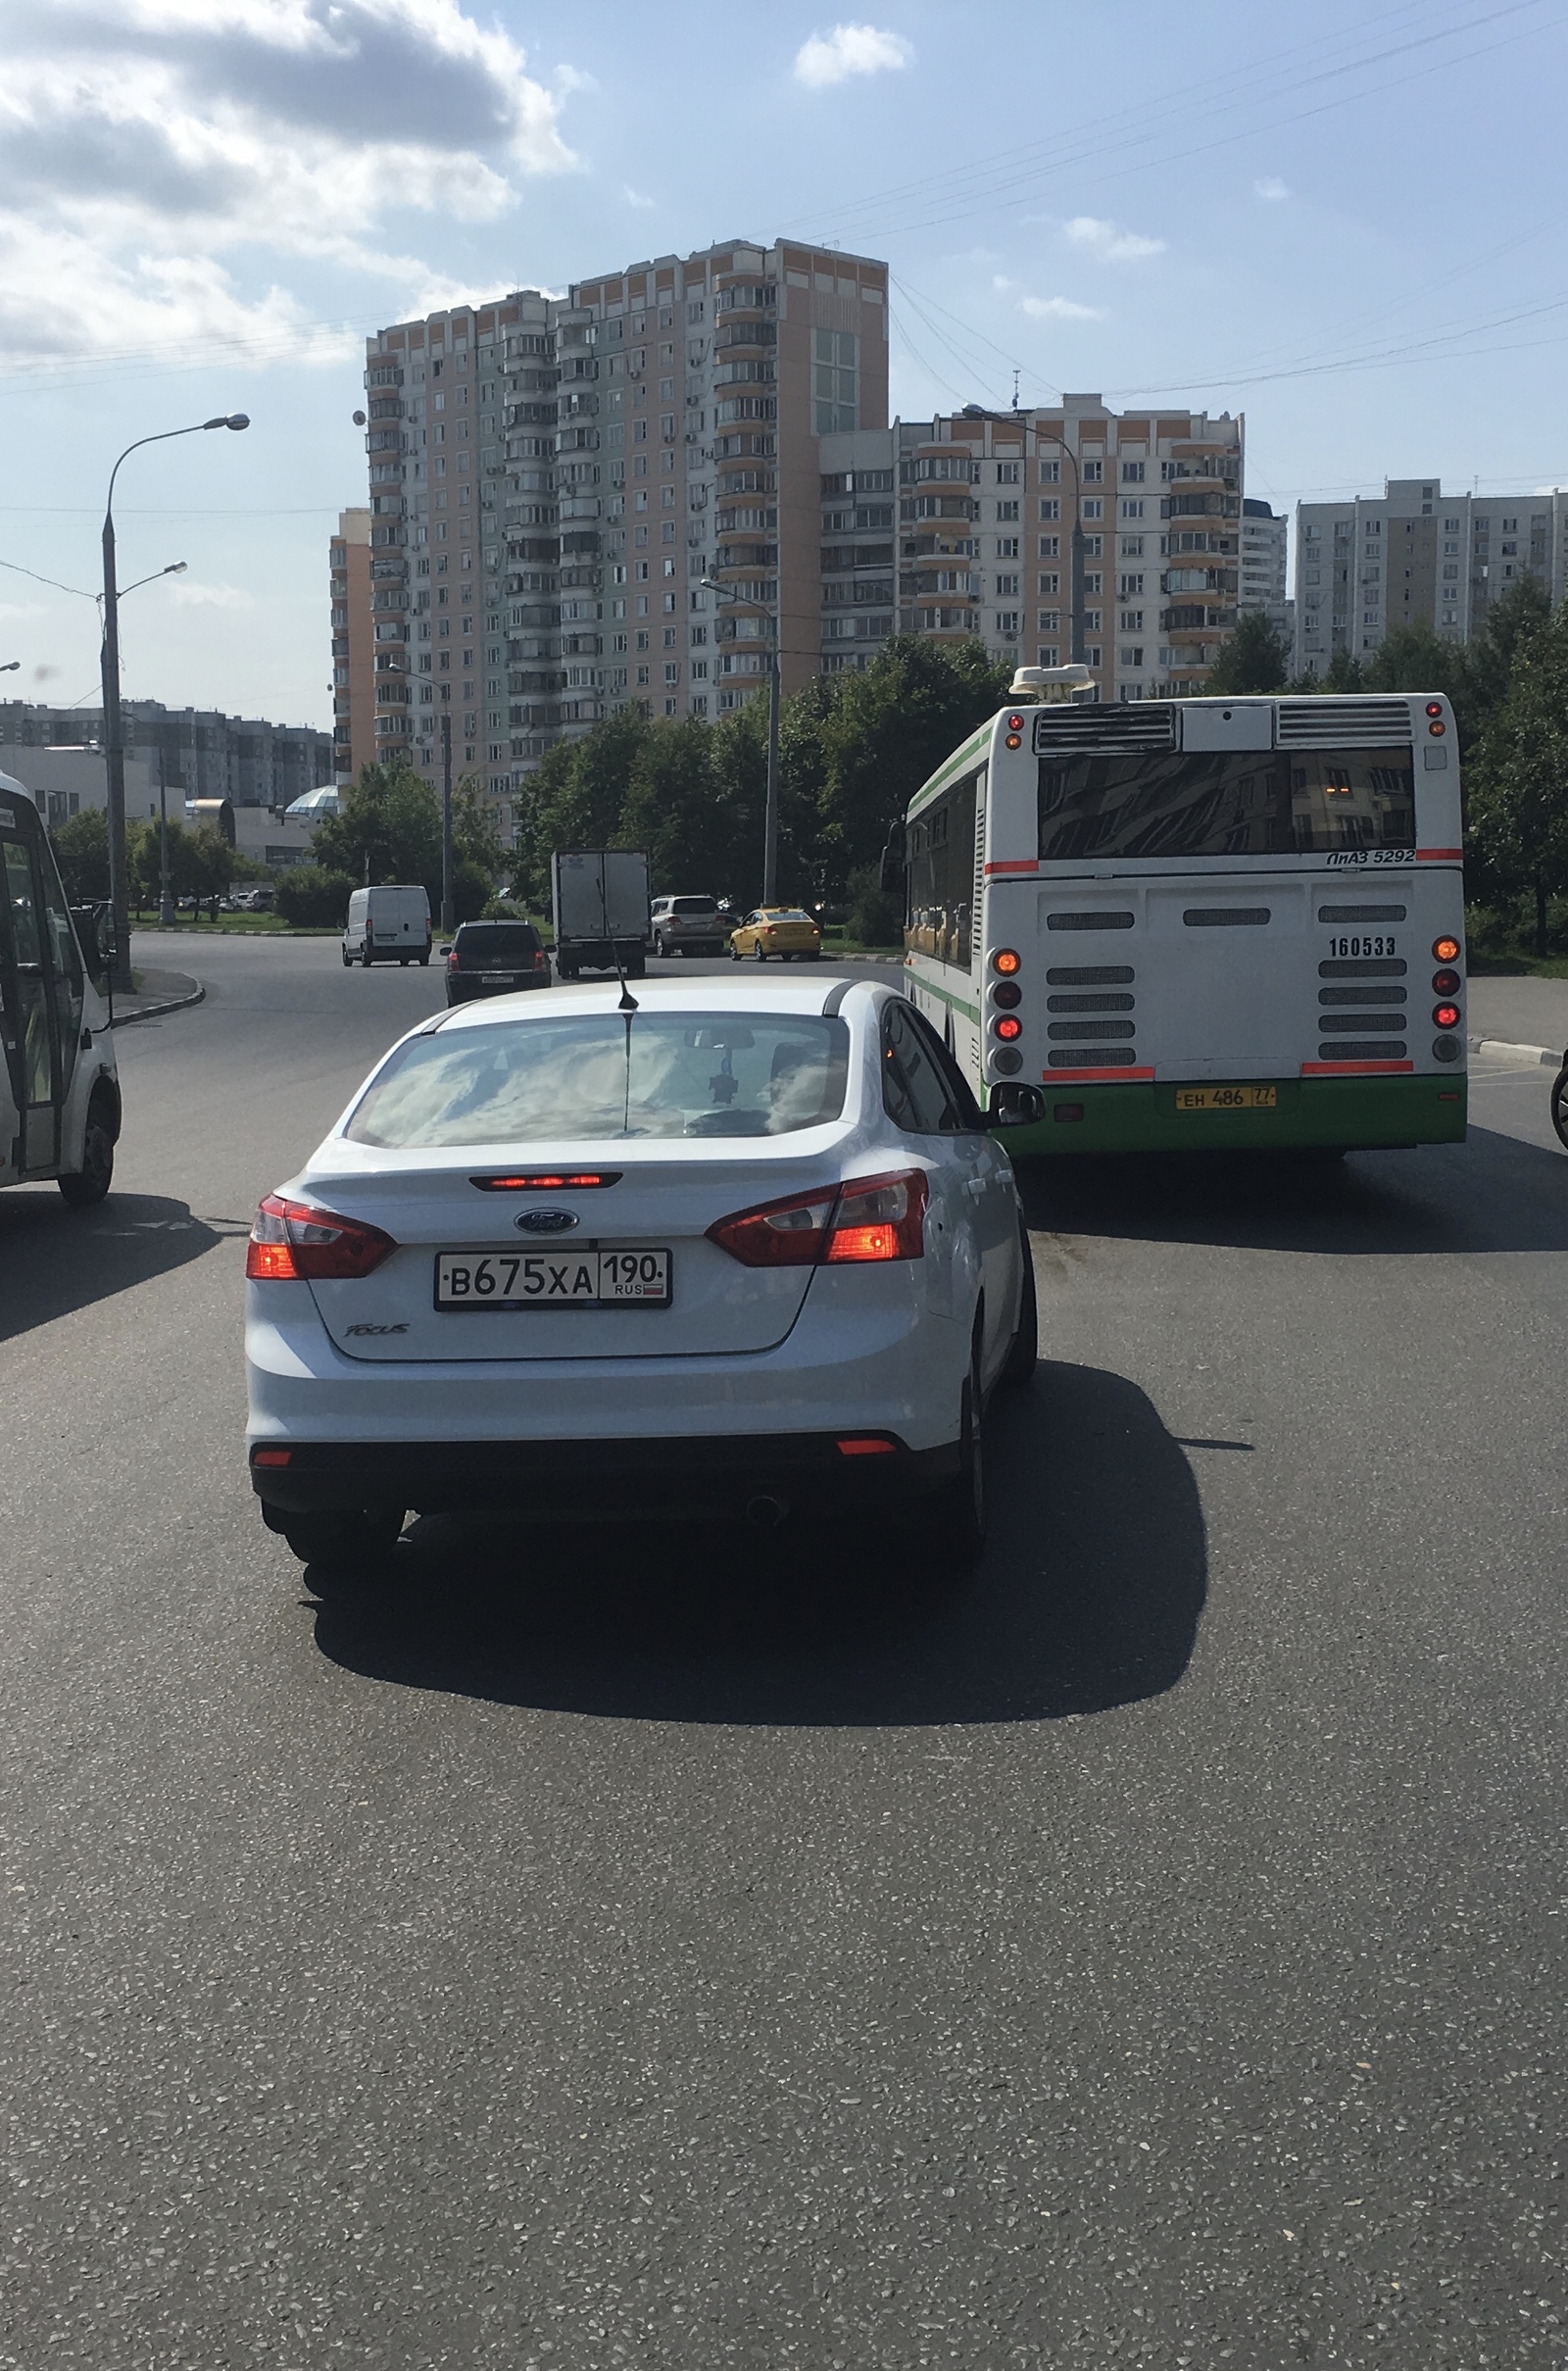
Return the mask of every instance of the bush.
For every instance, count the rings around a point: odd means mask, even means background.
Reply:
[[[312,865],[287,867],[279,874],[273,908],[283,921],[296,926],[342,926],[346,919],[348,901],[355,884],[347,874]]]
[[[870,948],[890,948],[903,944],[904,903],[902,896],[881,890],[879,865],[865,865],[851,874],[849,884],[851,898],[846,926],[849,938]]]

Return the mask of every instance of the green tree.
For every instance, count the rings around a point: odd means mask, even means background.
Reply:
[[[280,871],[274,901],[275,911],[284,921],[296,927],[339,927],[345,922],[350,896],[356,884],[350,875],[314,865],[291,865]]]
[[[549,864],[552,851],[630,845],[621,823],[633,764],[651,728],[635,709],[626,708],[599,721],[579,740],[555,745],[545,756],[514,804],[515,886],[518,895],[541,903],[549,900]]]
[[[311,851],[316,868],[341,872],[357,883],[422,882],[435,903],[439,897],[441,866],[441,810],[435,791],[403,760],[395,760],[386,765],[367,764],[358,780],[341,791],[337,815],[325,817],[317,830]]]
[[[1205,686],[1207,693],[1235,696],[1271,694],[1282,690],[1288,681],[1291,652],[1286,636],[1258,610],[1242,611],[1236,627],[1209,671]]]
[[[82,905],[109,898],[109,867],[106,811],[89,807],[49,832],[69,902]]]
[[[1519,615],[1516,631],[1498,637],[1498,650],[1506,649],[1510,669],[1509,687],[1483,733],[1469,774],[1469,843],[1475,862],[1476,885],[1494,896],[1529,898],[1533,902],[1535,952],[1547,954],[1547,901],[1568,890],[1568,607],[1566,603],[1544,624]]]

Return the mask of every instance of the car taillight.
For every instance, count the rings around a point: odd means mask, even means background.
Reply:
[[[247,1249],[246,1276],[258,1280],[312,1280],[356,1278],[368,1274],[398,1248],[394,1239],[375,1227],[271,1194],[260,1204]]]
[[[783,1199],[720,1219],[707,1230],[708,1237],[743,1264],[754,1267],[897,1260],[922,1257],[927,1181],[922,1169],[868,1178]]]
[[[458,950],[454,947],[448,951],[447,960],[448,968],[457,968],[459,963]]]
[[[535,952],[533,959],[533,968],[540,969],[547,967],[547,957],[545,951],[541,948]]]

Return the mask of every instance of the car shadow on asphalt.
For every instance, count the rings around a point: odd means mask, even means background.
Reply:
[[[113,1193],[97,1208],[73,1211],[52,1185],[11,1190],[0,1196],[0,1340],[7,1340],[190,1263],[223,1240],[223,1231],[193,1215],[185,1203],[159,1196]]]
[[[1032,1391],[997,1405],[986,1431],[991,1535],[980,1571],[960,1582],[933,1568],[921,1527],[834,1529],[805,1520],[793,1537],[690,1524],[574,1526],[445,1517],[414,1524],[385,1579],[327,1595],[317,1615],[317,1645],[333,1662],[383,1682],[600,1717],[775,1726],[884,1726],[1038,1720],[1097,1712],[1158,1696],[1180,1682],[1192,1655],[1206,1589],[1205,1533],[1198,1489],[1186,1457],[1141,1390],[1121,1376],[1089,1367],[1042,1361]]]
[[[1562,1153],[1473,1125],[1464,1144],[1355,1154],[1338,1162],[1281,1153],[1088,1156],[1019,1163],[1019,1187],[1030,1227],[1052,1233],[1337,1255],[1434,1255],[1531,1250],[1568,1251],[1568,1163]]]

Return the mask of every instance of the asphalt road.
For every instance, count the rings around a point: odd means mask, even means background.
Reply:
[[[1564,1377],[1568,1164],[1544,1126],[1545,1075],[1484,1065],[1467,1147],[1350,1160],[1342,1175],[1152,1162],[1069,1170],[1030,1184],[1046,1359],[1035,1394],[994,1429],[995,1541],[979,1583],[954,1600],[912,1551],[768,1566],[751,1539],[423,1528],[384,1598],[320,1605],[256,1515],[241,1460],[240,1246],[257,1196],[293,1170],[385,1041],[440,998],[436,972],[343,973],[330,944],[204,945],[205,1005],[120,1032],[128,1119],[116,1197],[84,1217],[42,1191],[0,1196],[0,1326],[7,1348],[0,1744],[5,2217],[0,2236],[0,2368],[84,2371],[669,2365],[906,2371],[906,2366],[1553,2366],[1568,2362],[1563,2254]]]

